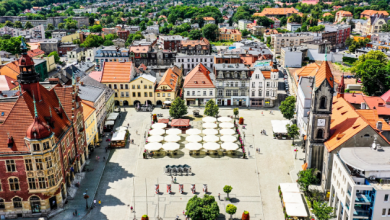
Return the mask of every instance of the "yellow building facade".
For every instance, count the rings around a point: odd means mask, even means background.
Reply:
[[[236,29],[232,29],[222,28],[219,31],[219,40],[230,41],[228,40],[237,41],[241,41],[242,35],[240,31]]]
[[[143,105],[147,103],[155,105],[156,104],[154,91],[156,83],[156,78],[153,76],[149,74],[143,74],[133,79],[130,83],[131,100],[130,104],[135,106],[139,104],[139,105]]]
[[[182,69],[177,67],[178,66],[174,66],[172,67],[167,69],[160,81],[155,91],[156,105],[161,105],[166,101],[173,101],[179,94],[182,82],[182,77],[183,71]]]
[[[98,140],[98,132],[96,116],[96,109],[84,102],[82,102],[83,108],[84,121],[85,127],[85,131],[87,143],[87,146],[91,145],[95,145]]]
[[[80,33],[76,33],[62,37],[61,42],[64,43],[73,43],[74,40],[80,40]]]

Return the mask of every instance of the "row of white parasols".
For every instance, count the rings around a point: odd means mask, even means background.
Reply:
[[[224,142],[233,142],[237,140],[236,136],[226,135],[220,137],[213,135],[207,135],[203,137],[202,137],[198,135],[190,135],[186,137],[186,141],[188,142],[192,142],[194,143],[202,141],[202,140],[206,142],[217,142],[220,140]],[[156,135],[152,136],[149,136],[147,140],[152,143],[164,141],[169,142],[176,142],[180,141],[181,137],[177,135],[168,135],[164,137]]]
[[[228,142],[221,144],[209,142],[202,145],[203,144],[197,143],[187,143],[185,146],[186,149],[191,150],[199,150],[203,148],[207,150],[217,150],[221,148],[230,151],[237,150],[239,147],[236,143]],[[156,143],[148,143],[145,147],[146,150],[154,151],[156,150],[160,150],[162,147],[164,150],[171,151],[177,150],[181,147],[180,146],[179,144],[170,142],[168,143],[163,144],[155,142]]]
[[[190,129],[186,131],[186,134],[191,135],[198,135],[202,133],[206,135],[215,135],[219,133],[222,135],[231,135],[235,134],[235,131],[232,129],[222,129],[218,131],[219,130],[213,129],[207,129],[203,130],[195,129]],[[165,134],[172,135],[178,135],[182,133],[183,132],[179,129],[173,128],[168,130],[160,129],[154,129],[149,132],[149,134],[153,136],[157,136]]]

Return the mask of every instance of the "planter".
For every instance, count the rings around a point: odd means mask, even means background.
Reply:
[[[141,220],[149,220],[149,217],[147,215],[143,215],[141,218]]]
[[[250,216],[248,211],[244,211],[242,215],[242,220],[250,220]]]
[[[244,118],[240,117],[242,118],[239,118],[239,123],[240,125],[244,124]]]

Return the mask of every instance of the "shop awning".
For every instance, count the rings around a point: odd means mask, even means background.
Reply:
[[[160,119],[159,118],[158,123],[163,123],[168,124],[169,123],[169,119]]]
[[[286,125],[288,124],[292,124],[290,120],[271,120],[271,122],[273,130],[274,133],[278,133],[287,134],[287,130]]]
[[[280,188],[283,193],[300,193],[298,186],[298,184],[296,183],[280,183]]]
[[[126,132],[124,131],[118,131],[120,132],[115,132],[112,137],[111,141],[121,141],[125,140]]]
[[[107,120],[116,120],[119,114],[120,113],[112,113],[108,116]]]
[[[113,121],[106,121],[105,123],[106,127],[108,125],[114,125],[115,122]]]
[[[280,185],[280,189],[283,196],[283,202],[285,206],[287,215],[293,217],[308,217],[308,214],[306,210],[302,195],[299,190],[298,185],[297,183],[281,183]]]
[[[190,122],[190,120],[188,119],[173,119],[171,123],[171,126],[174,127],[188,127]]]

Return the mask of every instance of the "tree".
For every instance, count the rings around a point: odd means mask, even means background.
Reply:
[[[202,29],[203,36],[207,39],[211,41],[215,41],[218,38],[219,34],[219,30],[217,25],[213,24],[206,24]]]
[[[84,42],[79,46],[84,47],[98,47],[103,44],[104,40],[101,36],[96,36],[98,35],[89,34],[91,35],[88,35]]]
[[[105,40],[111,40],[111,41],[118,38],[118,35],[114,34],[107,34],[109,35],[105,35]]]
[[[236,213],[237,209],[237,207],[232,204],[228,204],[226,207],[226,213],[230,214],[231,219],[232,219],[232,215]]]
[[[354,64],[354,65],[351,69],[352,72],[356,74],[356,77],[361,79],[363,87],[363,92],[368,95],[378,95],[382,94],[390,89],[390,84],[388,72],[390,69],[390,65],[387,59],[386,54],[380,51],[370,51],[369,53],[361,55],[358,60]]]
[[[33,26],[28,20],[25,24],[25,28],[24,26],[25,29],[29,29],[33,28]]]
[[[289,96],[283,101],[282,101],[280,106],[279,107],[280,110],[284,117],[289,120],[293,118],[295,113],[295,106],[296,100],[294,96]]]
[[[224,192],[227,193],[227,197],[229,200],[229,194],[232,190],[233,188],[231,186],[227,185],[225,185],[223,189]]]
[[[214,101],[215,100],[210,99],[206,104],[204,113],[205,115],[214,117],[218,114],[219,110],[218,104],[217,106]]]
[[[94,25],[95,20],[94,17],[89,17],[89,24],[90,26]]]
[[[19,21],[15,21],[14,23],[14,27],[17,28],[22,28],[23,27],[21,22]]]
[[[306,169],[308,170],[303,170],[298,172],[298,178],[297,182],[301,189],[302,190],[305,192],[306,192],[310,191],[308,190],[309,186],[318,182],[318,180],[315,174],[316,169]]]
[[[65,25],[64,23],[59,23],[58,26],[59,29],[64,29]]]
[[[114,45],[114,44],[112,40],[105,40],[103,43],[104,46],[110,46]]]
[[[217,202],[216,202],[214,197],[209,195],[205,194],[203,198],[200,198],[196,196],[198,195],[193,196],[187,203],[186,210],[187,210],[185,214],[191,219],[194,220],[214,220],[219,216],[220,212]]]
[[[290,125],[291,124],[287,124],[286,127],[288,136],[293,138],[293,143],[292,143],[294,146],[294,140],[295,136],[299,135],[299,129],[296,124]]]
[[[249,31],[245,29],[241,31],[242,37],[244,37],[252,33],[249,32],[251,31]]]
[[[350,46],[351,46],[354,41],[352,38],[348,37],[345,42],[345,45],[349,47]]]
[[[21,41],[22,37],[20,36],[18,37],[12,37],[9,39],[7,39],[0,41],[0,50],[5,51],[6,51],[15,55],[16,54],[21,54],[21,48],[20,50]],[[28,45],[27,45],[28,47],[30,46]]]
[[[78,23],[77,21],[72,19],[72,17],[70,17],[64,20],[65,21],[65,25],[64,27],[69,30],[70,29],[77,29],[77,25]]]
[[[6,21],[5,24],[5,26],[12,27],[15,25],[10,21]]]
[[[239,109],[238,108],[234,108],[233,111],[234,116],[235,114],[235,119],[239,113]]]
[[[89,30],[94,33],[99,32],[103,31],[102,30],[102,26],[100,25],[92,25],[94,26],[90,26],[89,29]]]
[[[197,29],[194,29],[189,32],[189,36],[188,37],[192,40],[199,40],[202,36],[202,31]]]
[[[187,111],[187,107],[184,102],[185,101],[180,98],[181,97],[177,97],[173,102],[169,110],[169,113],[171,117],[176,118],[180,118],[184,115],[188,113]]]
[[[321,220],[328,220],[332,218],[336,217],[333,213],[333,207],[329,207],[327,203],[328,202],[314,201],[312,206],[313,210],[313,212],[318,219]]]
[[[54,56],[55,62],[56,63],[60,63],[60,58],[57,52],[58,51],[54,51],[52,52],[47,56],[51,57],[49,56]]]
[[[54,30],[55,29],[54,25],[50,23],[50,25],[49,23],[47,28],[49,29],[47,30]]]
[[[256,22],[257,20],[257,25],[266,27],[270,27],[273,23],[274,25],[274,21],[265,16],[261,16],[259,17],[255,17],[257,18]]]

